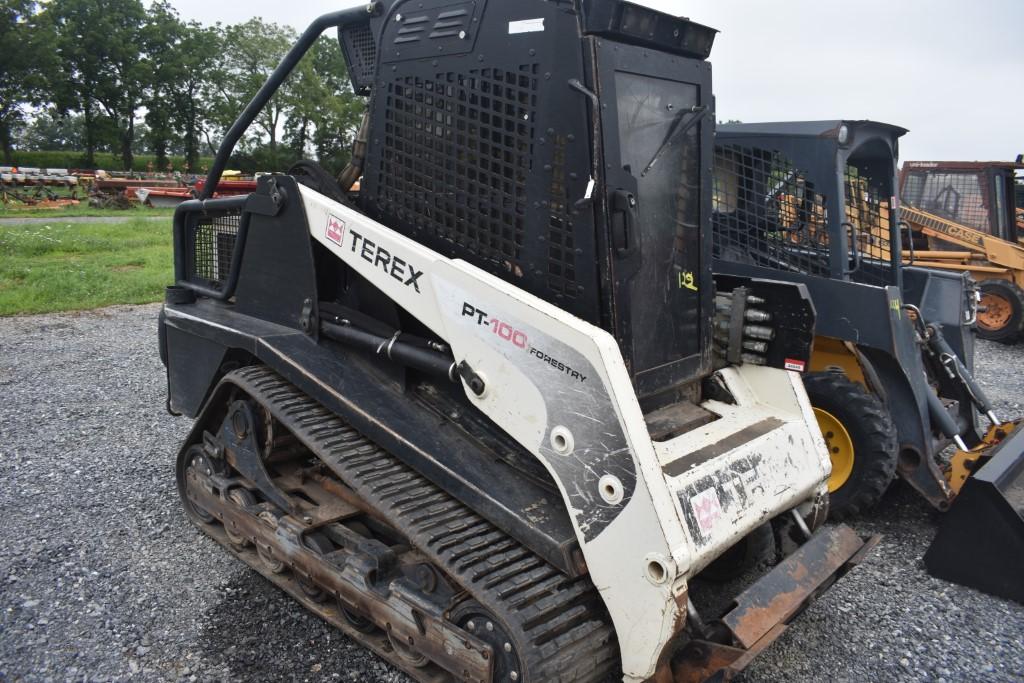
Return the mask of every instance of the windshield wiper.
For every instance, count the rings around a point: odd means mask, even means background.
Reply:
[[[644,178],[653,168],[670,145],[678,136],[687,132],[695,125],[703,119],[710,110],[707,105],[701,105],[682,110],[678,113],[673,121],[668,133],[651,160],[640,175]],[[685,117],[692,114],[697,115],[682,124]]]

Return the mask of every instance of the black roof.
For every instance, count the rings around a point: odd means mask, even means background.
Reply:
[[[840,127],[845,124],[853,128],[870,126],[883,128],[898,137],[910,132],[907,129],[889,124],[868,120],[826,120],[822,121],[803,121],[721,124],[717,126],[717,130],[722,133],[742,133],[762,135],[772,135],[818,137],[836,138]]]

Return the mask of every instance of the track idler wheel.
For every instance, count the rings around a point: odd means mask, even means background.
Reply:
[[[337,604],[339,611],[346,622],[357,631],[361,633],[368,634],[373,633],[378,630],[375,624],[342,601],[338,599]]]
[[[296,579],[300,588],[306,596],[315,602],[320,603],[325,602],[329,595],[311,578],[296,571]],[[306,546],[321,556],[328,554],[333,550],[333,546],[327,538],[321,533],[312,533],[304,537],[303,541]]]
[[[185,459],[185,469],[184,474],[185,490],[182,497],[187,509],[196,519],[205,524],[209,524],[216,521],[214,516],[196,504],[188,492],[207,485],[203,483],[204,478],[213,473],[213,464],[201,446],[195,445],[188,449]]]
[[[427,666],[430,662],[429,658],[415,649],[415,643],[405,643],[400,637],[389,631],[388,638],[390,644],[396,654],[409,665],[415,668],[422,668]]]
[[[453,610],[450,620],[490,646],[493,653],[493,681],[510,681],[517,682],[525,679],[524,672],[518,653],[515,641],[501,622],[489,611],[476,601],[470,600],[462,603]]]

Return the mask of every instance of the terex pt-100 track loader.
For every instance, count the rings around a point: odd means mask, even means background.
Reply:
[[[597,681],[614,672],[630,680],[696,680],[737,670],[778,635],[804,602],[865,551],[865,543],[846,527],[817,530],[826,514],[829,459],[798,375],[777,368],[807,362],[814,313],[801,287],[747,279],[715,294],[709,265],[713,101],[708,63],[714,30],[620,1],[396,0],[324,16],[310,27],[227,135],[205,187],[214,188],[234,145],[301,56],[325,28],[337,27],[355,87],[371,97],[352,166],[337,181],[307,161],[286,174],[265,177],[251,196],[185,202],[175,214],[176,285],[169,288],[160,328],[172,409],[197,419],[178,459],[179,488],[189,515],[201,529],[323,618],[420,680]],[[743,562],[745,538],[774,529],[807,542],[745,590],[719,620],[703,620],[692,605],[689,580],[711,564]],[[761,337],[764,365],[732,363],[713,372],[713,327],[725,330],[727,356]],[[358,200],[347,194],[362,173]]]

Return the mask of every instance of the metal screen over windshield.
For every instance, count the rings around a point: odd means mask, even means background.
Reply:
[[[867,162],[860,167],[851,162],[844,166],[841,186],[832,175],[809,172],[777,149],[734,144],[718,144],[715,153],[713,216],[715,256],[719,259],[806,275],[850,280],[880,286],[892,284],[892,208],[890,196]],[[844,246],[848,255],[837,268],[835,251]]]
[[[902,200],[912,206],[975,229],[990,232],[990,209],[987,200],[987,185],[983,175],[975,172],[940,172],[932,173],[911,171],[908,175],[902,191]]]
[[[892,204],[890,191],[864,170],[850,162],[844,169],[844,206],[846,227],[853,230],[856,241],[857,256],[856,260],[857,266],[850,276],[855,281],[882,286],[892,283],[891,265],[893,257],[892,246],[893,237]]]
[[[715,255],[728,261],[816,276],[830,277],[830,265],[827,196],[802,170],[776,150],[738,145],[717,145],[715,153],[713,216]]]

